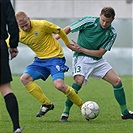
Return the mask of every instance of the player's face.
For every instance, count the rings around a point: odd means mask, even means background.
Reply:
[[[100,26],[104,29],[108,28],[107,27],[111,25],[112,21],[115,20],[111,17],[109,18],[105,17],[102,13],[100,16]]]
[[[23,31],[28,32],[32,29],[31,28],[30,19],[28,18],[24,19],[23,21],[19,22],[18,23],[19,26]]]

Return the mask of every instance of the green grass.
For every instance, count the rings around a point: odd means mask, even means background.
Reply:
[[[29,94],[22,85],[19,80],[19,75],[17,76],[13,76],[14,81],[12,82],[12,86],[15,94],[17,97],[19,105],[20,116],[20,120],[21,126],[25,128],[24,129],[23,133],[132,133],[133,131],[133,120],[122,120],[120,116],[120,109],[118,104],[115,100],[113,93],[113,91],[111,85],[102,80],[97,80],[90,79],[89,83],[86,85],[84,85],[79,93],[80,97],[82,98],[84,102],[90,100],[96,101],[99,104],[100,108],[100,112],[99,116],[95,119],[93,120],[87,121],[83,118],[79,109],[79,108],[74,105],[71,110],[70,116],[69,118],[69,122],[65,123],[59,122],[59,119],[61,114],[63,110],[65,98],[64,94],[60,92],[55,89],[52,82],[50,77],[46,82],[39,80],[36,82],[42,87],[44,92],[49,99],[54,103],[55,107],[53,111],[48,112],[45,116],[40,118],[36,118],[36,113],[39,111],[40,107],[40,103]],[[0,97],[0,133],[11,133],[12,130],[12,126],[11,121],[5,107],[5,104],[3,99],[1,95]],[[123,85],[125,86],[125,90],[128,108],[133,110],[133,88],[132,84],[133,82],[133,77],[129,76],[124,76],[122,77],[123,81]],[[72,83],[72,77],[66,77],[65,81],[69,85],[73,84]]]

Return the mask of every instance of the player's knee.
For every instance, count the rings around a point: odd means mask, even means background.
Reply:
[[[77,85],[82,86],[82,85],[84,81],[84,77],[82,76],[76,75],[75,77],[74,75],[74,80]]]
[[[65,85],[63,81],[61,81],[55,80],[54,83],[55,88],[62,92],[65,92]]]
[[[61,84],[55,84],[55,88],[62,92],[66,92],[64,90],[64,86]]]
[[[23,83],[24,78],[23,80],[23,74],[20,78],[20,81]]]
[[[23,74],[20,78],[20,80],[25,87],[30,81],[32,81],[32,80],[29,75],[25,74]]]
[[[117,85],[122,84],[121,78],[119,76],[115,82],[114,82],[113,86],[119,86]]]
[[[82,80],[75,80],[75,83],[80,86],[82,86],[82,85],[84,81]]]
[[[22,75],[20,78],[20,80],[24,86],[25,83],[25,79],[26,80],[24,76]]]

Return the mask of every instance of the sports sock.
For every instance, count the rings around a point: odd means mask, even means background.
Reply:
[[[72,87],[68,86],[67,90],[66,90],[65,94],[67,97],[69,99],[80,108],[81,108],[81,107],[83,103],[82,99],[80,99],[80,98],[76,93]]]
[[[4,96],[6,107],[12,121],[13,125],[14,132],[17,128],[20,128],[19,121],[19,115],[18,111],[19,113],[18,107],[18,103],[16,98],[14,94],[12,93],[7,94],[6,96]]]
[[[71,108],[73,104],[73,102],[67,98],[65,102],[65,105],[63,113],[68,114],[69,114]],[[75,83],[74,84],[73,82],[72,87],[75,91],[77,94],[80,89],[82,87],[80,86]]]
[[[44,95],[42,90],[40,86],[38,86],[35,82],[31,81],[33,82],[29,82],[25,87],[31,95],[35,97],[38,101],[42,103],[42,105],[45,104],[50,104],[50,100]]]
[[[123,115],[128,113],[129,112],[126,105],[126,100],[125,96],[124,87],[123,88],[122,84],[120,84],[116,86],[113,86],[114,91],[114,95],[116,99],[120,106],[121,110],[121,112]]]

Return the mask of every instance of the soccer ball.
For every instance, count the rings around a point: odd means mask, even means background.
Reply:
[[[100,110],[99,106],[96,102],[92,101],[88,101],[84,103],[81,108],[81,112],[82,114],[87,120],[96,118],[99,114]]]

